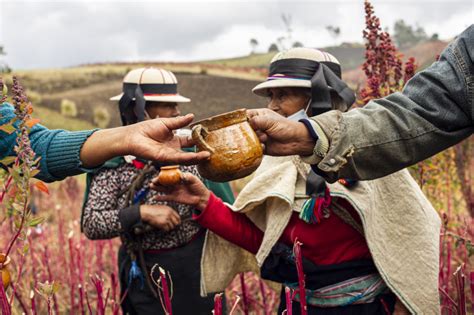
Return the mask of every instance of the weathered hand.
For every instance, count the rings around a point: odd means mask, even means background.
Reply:
[[[171,201],[191,205],[202,211],[206,208],[210,196],[210,192],[207,188],[197,177],[190,173],[183,173],[183,178],[179,185],[171,186],[161,186],[158,182],[157,178],[153,179],[151,184],[151,188],[157,191],[165,193],[163,195],[159,195],[154,198],[160,201]]]
[[[161,118],[145,121],[128,126],[99,130],[93,133],[83,145],[80,154],[80,159],[83,167],[95,167],[116,156],[133,155],[149,160],[173,164],[195,164],[208,158],[210,154],[205,151],[197,153],[187,152],[180,151],[180,147],[188,147],[194,144],[189,137],[180,137],[173,134],[173,130],[181,128],[189,124],[195,117],[191,114],[187,115],[174,118]]]
[[[180,224],[181,220],[179,214],[175,210],[168,206],[164,205],[140,205],[140,214],[143,222],[147,223],[155,228],[160,229],[165,231],[169,231],[173,229]]]
[[[129,154],[141,157],[145,159],[158,161],[163,163],[184,164],[195,164],[209,157],[209,153],[205,151],[197,153],[187,152],[180,151],[181,147],[188,147],[194,144],[190,138],[186,137],[180,137],[173,134],[173,130],[181,128],[189,124],[195,117],[191,114],[174,118],[160,118],[146,121],[132,125],[126,127],[130,129],[127,133],[126,141],[128,148]]]
[[[261,142],[265,144],[265,153],[269,155],[281,156],[288,155],[311,155],[314,147],[315,143],[304,124],[299,122],[291,121],[269,109],[255,109],[246,111],[251,125],[258,135]]]

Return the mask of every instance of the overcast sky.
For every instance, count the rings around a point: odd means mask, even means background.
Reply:
[[[250,53],[249,39],[254,38],[260,43],[256,51],[266,51],[271,43],[286,33],[281,17],[282,13],[291,15],[293,33],[292,38],[310,47],[322,47],[347,42],[362,42],[361,33],[364,26],[363,0],[325,1],[272,1],[268,0],[236,1],[87,1],[34,1],[0,0],[0,43],[8,54],[2,59],[15,69],[61,67],[96,62],[119,61],[189,61],[240,56]],[[396,19],[403,19],[409,24],[422,26],[428,34],[438,33],[441,39],[453,38],[474,21],[474,0],[433,1],[423,0],[372,0],[376,13],[381,19],[383,26],[392,29]],[[335,40],[324,27],[329,25],[340,27],[341,35]]]

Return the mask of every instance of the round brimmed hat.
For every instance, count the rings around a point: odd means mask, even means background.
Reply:
[[[279,53],[275,55],[270,64],[268,79],[254,87],[253,92],[260,96],[268,96],[268,88],[296,87],[311,88],[311,109],[313,116],[332,109],[330,91],[336,92],[349,107],[355,100],[355,93],[341,79],[341,67],[339,61],[329,53],[310,48],[294,48]]]
[[[146,101],[171,102],[177,102],[179,103],[190,102],[190,99],[183,96],[178,93],[177,88],[178,82],[176,76],[170,71],[151,67],[149,68],[141,68],[132,70],[126,74],[123,80],[123,91],[130,90],[134,92],[139,85]],[[118,101],[123,97],[124,93],[122,93],[111,98],[112,101]],[[134,100],[135,96],[131,99]]]
[[[123,80],[123,93],[113,97],[110,100],[119,102],[119,107],[123,124],[128,124],[132,122],[143,121],[145,117],[145,109],[146,101],[169,102],[179,103],[190,102],[190,99],[179,94],[177,90],[178,83],[176,77],[172,72],[162,69],[153,68],[141,68],[132,70],[126,74]]]

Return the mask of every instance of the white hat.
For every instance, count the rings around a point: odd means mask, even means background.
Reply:
[[[140,68],[132,70],[126,74],[123,80],[123,88],[124,92],[128,88],[132,89],[139,85],[143,93],[144,99],[147,101],[170,102],[175,102],[179,103],[190,102],[190,99],[180,95],[177,91],[177,80],[175,76],[172,72],[167,70],[149,67],[150,68]],[[118,101],[122,98],[123,93],[122,93],[109,99],[113,101]]]
[[[262,96],[267,96],[267,88],[288,87],[298,87],[311,88],[311,78],[316,70],[317,69],[308,69],[309,72],[304,71],[300,72],[296,64],[293,66],[288,66],[281,68],[282,61],[291,60],[298,63],[298,60],[308,60],[313,62],[322,63],[329,67],[334,73],[340,77],[341,71],[339,61],[332,55],[326,52],[321,51],[317,49],[307,48],[293,48],[286,51],[280,52],[275,55],[271,61],[269,75],[266,81],[263,82],[254,87],[252,91],[257,95]],[[275,66],[280,63],[280,67]]]

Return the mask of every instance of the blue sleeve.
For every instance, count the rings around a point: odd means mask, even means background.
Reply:
[[[50,130],[40,124],[36,124],[30,131],[30,139],[32,148],[37,156],[41,156],[40,165],[40,173],[36,176],[40,179],[49,182],[63,179],[66,177],[76,175],[87,171],[81,167],[80,152],[82,146],[87,139],[95,130],[71,132],[63,130]],[[13,149],[16,143],[16,133],[7,134],[7,133],[0,131],[0,158],[14,154]],[[5,103],[0,106],[0,126],[7,123],[16,116],[11,105]]]

